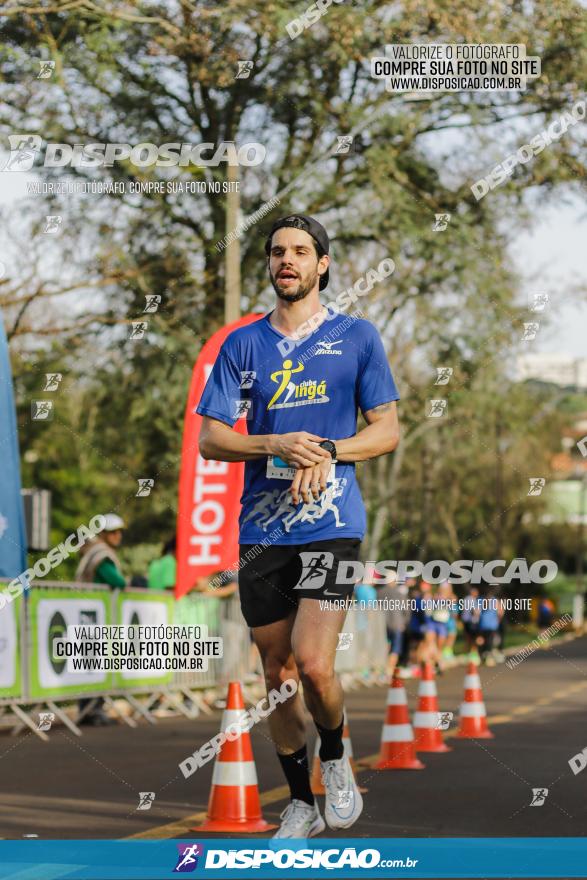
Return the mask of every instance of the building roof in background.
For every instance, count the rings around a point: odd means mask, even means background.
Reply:
[[[587,358],[579,358],[562,353],[529,353],[518,356],[516,363],[518,380],[523,381],[531,379],[551,383],[565,387],[574,387],[578,389],[587,389]]]

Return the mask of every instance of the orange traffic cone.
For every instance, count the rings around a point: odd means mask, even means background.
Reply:
[[[319,754],[320,744],[320,737],[318,736],[315,744],[311,782],[311,789],[314,794],[325,794],[325,789],[322,782],[321,775]],[[343,709],[343,738],[344,754],[349,758],[355,779],[357,773],[356,766],[354,761],[352,744],[349,730],[346,709]],[[359,791],[363,793],[369,790],[363,787],[359,787]]]
[[[460,726],[457,734],[458,738],[490,738],[494,736],[489,729],[487,723],[486,713],[478,670],[475,663],[469,662],[464,682],[464,700],[460,707]]]
[[[452,751],[444,742],[441,731],[438,727],[440,714],[438,705],[437,692],[433,664],[428,662],[422,662],[422,677],[418,690],[418,707],[413,720],[414,733],[417,751],[441,753]]]
[[[424,769],[424,765],[417,759],[415,750],[413,729],[410,723],[407,702],[406,692],[396,668],[393,676],[390,688],[388,690],[386,716],[382,732],[380,758],[376,765],[376,769],[411,769],[415,770]]]
[[[263,818],[260,803],[256,770],[249,732],[243,732],[235,739],[231,741],[227,739],[222,746],[215,762],[206,822],[191,830],[204,830],[210,832],[264,832],[278,827],[267,823]],[[243,714],[245,709],[240,681],[229,682],[226,706],[222,718],[221,731],[225,731],[229,725],[237,721]]]

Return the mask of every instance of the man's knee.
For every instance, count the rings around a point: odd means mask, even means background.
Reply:
[[[296,659],[300,678],[305,687],[310,689],[315,692],[327,692],[331,686],[335,677],[335,673],[332,664],[318,657],[310,657],[306,658],[302,656]]]

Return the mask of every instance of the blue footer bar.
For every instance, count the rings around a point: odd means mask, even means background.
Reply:
[[[395,878],[553,878],[587,878],[587,838],[554,838],[408,838],[280,840],[263,839],[147,840],[106,840],[44,841],[38,840],[0,841],[0,880],[126,880],[164,880],[183,874],[199,878],[239,878],[245,874],[249,878],[338,878],[357,877],[386,879]]]

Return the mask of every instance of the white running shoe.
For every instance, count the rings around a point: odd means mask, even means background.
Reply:
[[[325,824],[318,807],[317,803],[310,805],[299,799],[293,799],[281,814],[282,824],[272,838],[307,838],[315,836],[325,829]]]
[[[340,759],[321,762],[321,773],[326,795],[325,812],[325,818],[329,827],[333,829],[345,829],[354,824],[361,814],[363,807],[363,799],[355,781],[349,758],[345,755]]]

